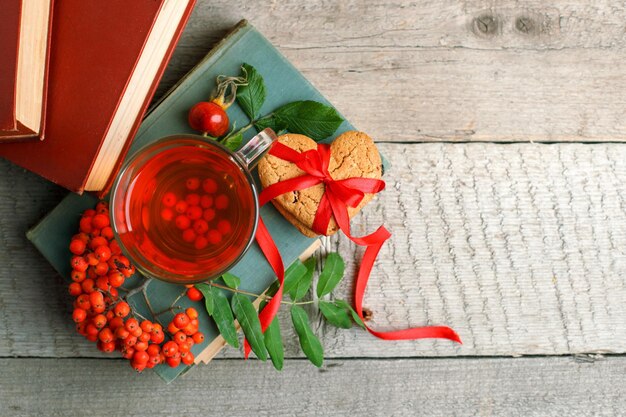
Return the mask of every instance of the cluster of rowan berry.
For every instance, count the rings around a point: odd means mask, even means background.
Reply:
[[[122,287],[126,278],[131,276],[136,270],[122,253],[111,228],[108,207],[105,202],[99,202],[95,209],[89,209],[84,212],[80,220],[80,231],[71,240],[70,244],[72,273],[68,292],[75,298],[72,316],[78,332],[89,340],[97,343],[97,349],[108,353],[119,350],[124,358],[129,359],[132,367],[139,372],[146,368],[151,368],[165,362],[171,367],[177,367],[182,363],[187,365],[192,364],[195,358],[190,349],[196,343],[201,343],[205,338],[198,330],[198,312],[192,307],[183,312],[176,314],[167,328],[172,340],[165,342],[166,337],[161,324],[145,319],[141,321],[135,318],[130,306],[119,294],[118,288]]]
[[[225,219],[216,219],[216,210],[225,210],[229,204],[229,197],[225,194],[216,194],[218,190],[218,183],[210,178],[202,180],[193,176],[185,181],[186,195],[181,199],[172,191],[165,193],[162,200],[161,218],[168,222],[172,222],[176,228],[180,230],[182,239],[188,243],[193,243],[194,247],[199,250],[203,249],[210,244],[215,245],[220,243],[225,235],[231,232],[232,228],[231,223]]]

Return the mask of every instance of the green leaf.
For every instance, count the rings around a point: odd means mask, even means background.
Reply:
[[[282,122],[276,119],[275,116],[265,117],[258,120],[254,125],[258,132],[268,127],[272,129],[275,133],[279,134],[279,132],[286,130],[287,126]]]
[[[351,305],[344,300],[335,300],[334,302],[337,306],[345,309],[350,312],[351,316],[355,323],[364,329],[366,329],[366,327],[364,323],[360,317],[358,315]]]
[[[243,140],[243,136],[242,133],[238,133],[234,135],[226,138],[225,138],[222,144],[232,151],[234,151],[238,150],[241,146]]]
[[[323,348],[319,340],[315,335],[312,330],[309,323],[308,317],[304,309],[299,306],[295,305],[291,307],[291,315],[293,324],[297,334],[298,334],[300,345],[307,358],[317,367],[321,367],[323,363]]]
[[[231,302],[232,309],[252,350],[259,359],[263,361],[267,361],[267,353],[263,339],[263,335],[260,322],[258,316],[257,311],[248,297],[239,293],[234,293]]]
[[[214,298],[214,310],[212,317],[216,324],[220,333],[228,344],[236,348],[240,347],[239,346],[236,329],[235,327],[233,313],[229,302],[223,292],[218,290],[213,290]]]
[[[308,271],[305,265],[298,259],[285,271],[284,285],[283,290],[285,294],[290,293],[297,283]]]
[[[259,114],[266,97],[266,90],[263,78],[253,66],[244,63],[242,66],[242,70],[247,74],[247,85],[239,86],[237,90],[236,99],[242,109],[251,120],[256,119]]]
[[[283,368],[284,356],[284,351],[280,329],[280,325],[278,317],[274,317],[271,324],[266,329],[264,333],[264,341],[271,360],[275,369],[280,370]]]
[[[312,283],[313,275],[315,267],[316,258],[309,258],[304,264],[306,271],[295,283],[293,287],[288,293],[292,301],[296,301],[304,297],[308,292],[311,287]]]
[[[280,286],[280,284],[278,280],[275,280],[268,288],[265,292],[265,296],[269,297],[273,297],[277,292]]]
[[[203,295],[205,302],[205,307],[207,312],[210,316],[213,315],[214,309],[214,300],[213,287],[208,284],[202,283],[200,284],[196,284],[195,286]]]
[[[224,273],[221,277],[224,282],[228,287],[233,289],[237,289],[241,283],[240,278],[232,274],[228,273]]]
[[[314,140],[319,141],[326,138],[334,133],[341,124],[344,121],[334,108],[315,101],[295,101],[287,104],[274,111],[274,116],[278,122],[283,123],[290,132],[303,134],[310,137]]]
[[[325,301],[319,301],[319,307],[322,314],[328,322],[336,327],[347,329],[352,328],[352,321],[348,312],[345,308],[340,307],[332,303]]]
[[[344,261],[338,253],[330,253],[327,257],[317,285],[317,296],[321,298],[323,296],[331,293],[344,276],[344,267],[345,269]]]

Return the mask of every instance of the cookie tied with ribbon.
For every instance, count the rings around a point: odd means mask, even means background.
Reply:
[[[321,234],[333,235],[339,228],[334,217],[330,217],[326,228],[320,227],[314,231],[315,220],[324,201],[325,193],[335,191],[349,199],[353,193],[355,201],[360,197],[360,201],[353,206],[347,204],[347,212],[350,219],[356,215],[374,197],[374,193],[361,192],[350,187],[351,184],[335,185],[346,179],[374,179],[367,184],[365,191],[380,191],[385,187],[382,178],[382,161],[377,148],[372,139],[364,132],[350,131],[337,137],[331,145],[319,145],[326,153],[320,153],[317,143],[308,137],[300,134],[285,134],[278,138],[279,145],[275,146],[270,153],[259,162],[258,169],[260,180],[264,189],[281,182],[308,175],[320,179],[319,183],[306,188],[287,192],[274,198],[272,202],[279,212],[302,233],[310,238]],[[329,187],[340,189],[327,190],[331,178],[335,184]],[[326,168],[321,157],[328,157]]]
[[[334,234],[339,228],[351,240],[358,245],[366,247],[356,278],[354,293],[355,312],[363,319],[363,309],[362,302],[372,267],[383,244],[392,235],[381,225],[374,233],[360,237],[351,236],[350,221],[376,194],[384,189],[380,154],[371,138],[363,132],[350,131],[342,134],[330,145],[319,144],[304,135],[288,134],[280,136],[269,152],[259,163],[259,177],[264,188],[259,197],[260,206],[272,201],[277,210],[301,232],[309,237]],[[280,284],[279,290],[259,315],[263,332],[270,325],[278,310],[283,291],[284,267],[281,256],[261,218],[255,239],[275,273]],[[366,326],[368,331],[378,338],[389,340],[409,340],[425,338],[442,338],[461,343],[459,336],[451,328],[444,326],[428,326],[385,332],[376,331]],[[249,355],[250,349],[245,341],[245,356]]]

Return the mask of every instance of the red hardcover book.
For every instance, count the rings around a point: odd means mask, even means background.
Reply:
[[[47,112],[45,124],[46,140],[34,143],[13,143],[0,146],[1,156],[74,192],[101,191],[109,186],[150,102],[179,37],[196,0],[61,0],[55,2],[51,44],[48,85]]]
[[[52,0],[0,0],[0,82],[0,143],[33,138],[43,139],[42,129],[44,125],[46,104],[47,78],[52,12]]]

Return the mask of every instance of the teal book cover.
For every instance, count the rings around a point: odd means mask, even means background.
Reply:
[[[266,114],[284,104],[299,100],[313,100],[329,104],[327,100],[251,25],[243,21],[155,105],[145,118],[131,145],[129,156],[145,145],[162,137],[175,134],[193,133],[187,122],[187,114],[191,106],[200,101],[206,101],[215,86],[216,77],[221,74],[238,75],[243,62],[253,65],[264,78],[267,90],[267,97],[260,114]],[[80,215],[85,209],[94,207],[97,201],[96,196],[69,194],[52,212],[28,232],[27,236],[62,276],[69,280],[71,270],[69,262],[71,256],[68,247],[72,235],[77,232]],[[276,243],[287,267],[316,241],[301,234],[270,205],[266,205],[261,211],[261,215]],[[257,294],[263,293],[276,278],[257,245],[253,244],[244,257],[230,272],[241,278],[241,290]],[[195,357],[206,357],[207,350],[216,353],[223,344],[215,325],[205,312],[201,303],[189,301],[186,297],[182,297],[177,304],[183,307],[194,306],[200,313],[200,331],[205,334],[205,342],[192,347]],[[184,291],[185,287],[154,280],[147,287],[147,296],[154,311],[164,310]],[[176,368],[170,368],[166,365],[159,365],[153,369],[168,383],[194,366],[182,365]],[[231,121],[241,127],[249,122],[247,117],[235,103],[227,110]],[[139,293],[131,297],[129,302],[140,314],[150,317],[143,296]],[[334,135],[338,135],[354,128],[345,120]],[[132,277],[124,285],[132,288],[141,281],[140,277]],[[173,317],[168,313],[160,317],[162,323],[168,323]],[[246,134],[244,141],[249,140],[255,133],[252,128]]]

